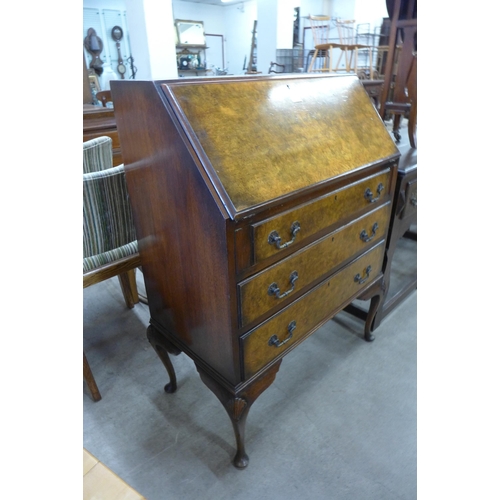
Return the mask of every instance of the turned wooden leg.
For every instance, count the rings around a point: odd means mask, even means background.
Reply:
[[[123,295],[128,308],[133,308],[139,301],[135,272],[135,268],[129,271],[118,275],[119,280]]]
[[[97,402],[97,401],[101,400],[101,396],[97,385],[95,381],[94,377],[87,360],[85,353],[83,353],[83,375],[91,393],[93,400]]]
[[[164,388],[165,392],[170,393],[175,392],[177,388],[176,375],[168,353],[173,347],[169,341],[150,324],[147,329],[147,338],[165,367],[170,378],[170,382],[166,384]],[[180,351],[176,348],[177,355]]]
[[[383,301],[381,300],[385,295],[386,287],[383,275],[377,280],[358,298],[362,300],[370,300],[370,306],[368,312],[363,314],[361,310],[358,314],[357,308],[350,306],[346,308],[347,311],[357,316],[365,321],[364,332],[364,339],[367,341],[372,341],[376,338],[373,334],[375,327],[375,319]]]
[[[282,360],[280,359],[266,371],[263,375],[241,390],[232,393],[226,388],[221,385],[199,367],[197,367],[201,379],[205,384],[217,397],[224,407],[232,423],[235,436],[237,449],[236,454],[233,460],[233,465],[240,470],[246,468],[249,462],[249,458],[245,450],[245,429],[246,421],[250,408],[260,394],[266,390],[273,382],[279,369]]]
[[[400,129],[401,115],[402,114],[396,113],[395,113],[393,117],[393,133],[395,140],[396,143],[399,143],[401,139]]]

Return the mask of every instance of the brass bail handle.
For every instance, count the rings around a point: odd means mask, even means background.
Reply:
[[[366,268],[365,272],[366,276],[364,279],[359,273],[355,275],[354,280],[356,282],[359,284],[363,284],[364,283],[368,280],[370,273],[372,269],[371,265],[370,265]]]
[[[378,196],[375,198],[373,198],[373,194],[371,190],[368,188],[366,189],[364,197],[371,203],[373,203],[379,200],[380,196],[381,193],[384,188],[383,184],[381,183],[380,182],[377,188],[377,192]]]
[[[268,291],[268,295],[272,296],[273,294],[278,299],[284,298],[294,291],[295,285],[296,280],[297,282],[298,276],[298,271],[293,271],[290,276],[289,281],[291,288],[284,293],[280,294],[280,289],[275,281],[269,286]]]
[[[274,335],[269,339],[268,344],[270,346],[274,346],[277,348],[281,347],[291,339],[293,335],[292,333],[296,328],[296,322],[295,320],[291,322],[290,322],[287,328],[288,332],[289,332],[287,337],[282,341],[280,343],[278,336]]]
[[[281,238],[277,231],[273,231],[269,234],[268,239],[268,243],[272,245],[276,245],[277,249],[282,249],[287,247],[295,241],[297,233],[300,231],[300,223],[296,220],[291,226],[290,230],[291,236],[291,240],[282,244],[281,243]]]
[[[379,223],[375,222],[372,227],[372,236],[368,236],[368,233],[364,229],[360,234],[360,239],[365,242],[368,242],[372,240],[375,236],[376,232],[378,228],[378,224]]]

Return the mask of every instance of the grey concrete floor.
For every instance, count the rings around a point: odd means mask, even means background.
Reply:
[[[416,290],[386,318],[375,332],[376,340],[369,344],[362,339],[363,322],[343,311],[285,357],[275,381],[252,406],[246,425],[246,448],[250,458],[250,465],[243,472],[231,466],[236,444],[230,422],[220,403],[201,381],[192,362],[183,354],[172,358],[178,379],[178,391],[167,395],[162,389],[168,379],[163,366],[145,337],[149,316],[147,305],[139,304],[132,310],[126,309],[117,278],[84,289],[84,349],[102,395],[102,401],[94,403],[84,382],[83,395],[83,446],[149,500],[177,499],[252,500],[308,499],[343,500],[408,500],[417,498],[417,313],[417,294]],[[416,243],[404,242],[396,265],[391,284],[394,288],[410,266],[416,269]],[[142,274],[138,272],[139,287],[143,289]]]

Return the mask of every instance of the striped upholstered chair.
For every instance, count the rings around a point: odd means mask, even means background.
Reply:
[[[135,274],[136,268],[141,265],[126,183],[123,165],[112,167],[112,145],[110,137],[100,137],[83,143],[83,288],[87,287],[118,275],[126,305],[131,309],[139,301]],[[84,367],[84,375],[94,400],[99,401],[101,397],[84,353],[83,359]]]

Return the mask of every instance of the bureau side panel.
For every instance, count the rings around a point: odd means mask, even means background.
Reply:
[[[115,111],[125,164],[126,178],[132,204],[151,316],[155,323],[172,335],[179,346],[196,361],[210,367],[231,383],[239,382],[239,368],[231,331],[231,310],[226,231],[227,219],[199,171],[189,145],[181,136],[169,109],[159,96],[152,82],[114,82],[113,91]]]

